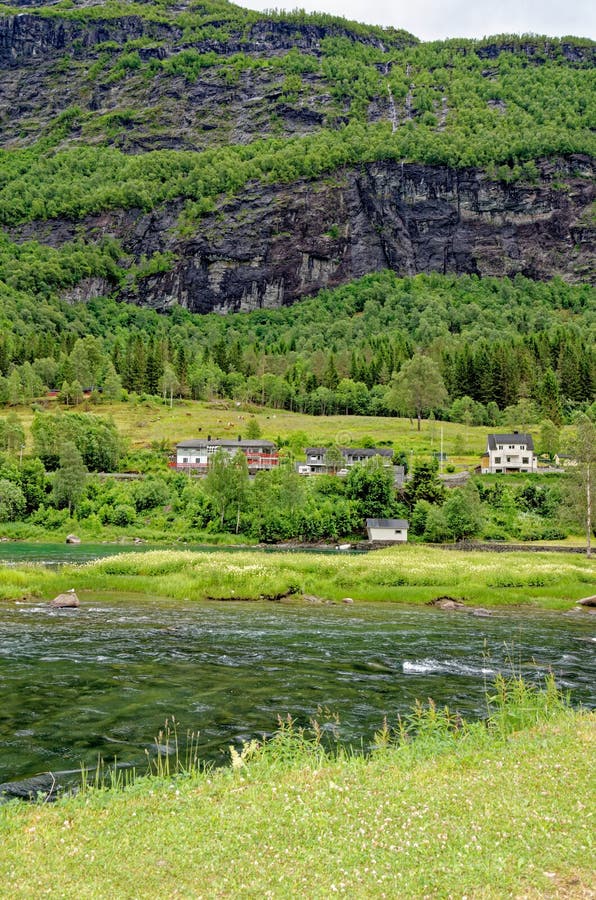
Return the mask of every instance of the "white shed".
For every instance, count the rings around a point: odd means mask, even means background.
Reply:
[[[368,537],[369,541],[390,542],[407,542],[409,522],[403,519],[378,519],[368,518],[366,522]]]

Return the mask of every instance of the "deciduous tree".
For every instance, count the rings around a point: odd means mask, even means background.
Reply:
[[[399,372],[393,376],[385,398],[388,408],[396,412],[403,412],[410,416],[416,415],[418,429],[420,431],[423,414],[431,409],[441,407],[447,400],[447,393],[442,377],[436,364],[430,357],[418,353],[402,366]]]

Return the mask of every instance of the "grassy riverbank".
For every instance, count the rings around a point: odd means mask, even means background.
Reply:
[[[593,592],[595,569],[593,561],[578,554],[462,552],[426,546],[393,548],[364,555],[312,554],[248,551],[237,554],[160,550],[137,554],[122,554],[98,560],[80,567],[70,566],[58,571],[30,567],[0,569],[0,598],[7,600],[28,597],[50,598],[63,589],[134,592],[183,600],[219,599],[223,600],[299,598],[307,594],[335,602],[349,596],[356,601],[388,601],[410,603],[426,603],[437,597],[447,595],[474,605],[490,606],[527,605],[553,609],[570,609],[577,599]]]
[[[8,897],[43,896],[69,898],[150,898],[162,893],[170,897],[328,897],[337,894],[354,897],[589,897],[594,861],[590,814],[594,799],[594,783],[588,760],[593,752],[596,716],[567,710],[549,690],[535,708],[523,689],[504,713],[497,713],[491,730],[480,724],[463,726],[431,711],[419,721],[417,739],[385,743],[368,759],[348,754],[326,755],[318,743],[285,731],[264,749],[246,753],[230,769],[171,778],[141,780],[124,791],[91,791],[49,806],[26,807],[18,803],[0,808],[0,879]]]

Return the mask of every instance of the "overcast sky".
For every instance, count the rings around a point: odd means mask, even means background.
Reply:
[[[596,0],[474,0],[380,0],[289,0],[240,0],[241,5],[254,9],[263,10],[277,6],[286,9],[298,7],[311,11],[322,11],[369,23],[404,28],[425,41],[450,37],[479,37],[502,33],[525,33],[530,32],[555,36],[571,35],[596,38]]]

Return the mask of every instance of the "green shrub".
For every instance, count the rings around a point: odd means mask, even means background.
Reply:
[[[4,522],[9,521],[15,521],[23,518],[26,507],[26,499],[20,487],[13,482],[3,477],[0,481],[0,521]]]

